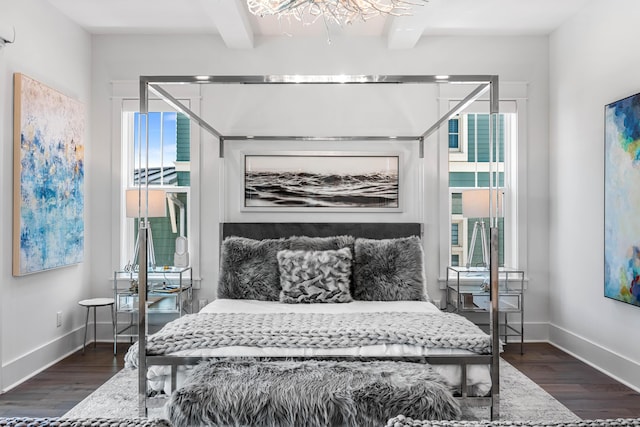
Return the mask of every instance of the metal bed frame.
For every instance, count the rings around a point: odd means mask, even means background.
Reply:
[[[495,130],[499,108],[498,75],[455,75],[447,76],[425,75],[250,75],[243,76],[223,75],[207,76],[141,76],[139,81],[140,97],[140,113],[146,115],[148,111],[149,93],[152,92],[179,111],[185,114],[219,140],[219,157],[224,158],[225,142],[241,140],[284,141],[392,141],[416,141],[419,145],[420,158],[424,158],[424,140],[434,134],[442,125],[484,94],[489,92],[490,136],[490,152],[493,156],[493,147],[497,147],[497,134]],[[476,86],[467,96],[420,135],[412,136],[334,136],[330,137],[304,136],[245,135],[225,136],[170,94],[163,86],[176,84],[297,85],[326,85],[339,84],[362,85],[397,84],[463,84]],[[500,356],[498,283],[498,224],[497,220],[498,182],[493,179],[493,169],[490,169],[490,264],[489,268],[490,284],[490,331],[492,347],[492,355],[446,356],[430,356],[419,359],[432,364],[453,364],[461,366],[461,383],[460,398],[464,406],[490,406],[490,415],[492,420],[499,418],[499,362]],[[176,372],[178,366],[198,363],[203,358],[197,357],[155,356],[147,355],[146,343],[147,333],[146,312],[147,270],[141,267],[139,274],[138,343],[139,347],[138,375],[139,395],[139,416],[147,417],[147,367],[151,365],[170,365],[172,390],[176,385]],[[468,397],[466,366],[472,364],[490,364],[492,389],[489,397]],[[139,236],[139,265],[147,265],[148,224],[145,207],[141,206]],[[148,182],[139,186],[140,191],[148,191]],[[392,357],[388,359],[408,360],[408,358]]]

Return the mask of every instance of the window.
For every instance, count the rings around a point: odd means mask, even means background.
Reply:
[[[165,204],[166,216],[149,218],[155,255],[155,266],[174,265],[175,240],[179,236],[185,236],[190,242],[191,226],[191,194],[190,149],[191,142],[190,131],[190,120],[186,115],[172,111],[156,111],[148,113],[148,157],[140,152],[140,134],[145,135],[145,116],[135,111],[125,109],[122,113],[122,164],[121,173],[122,191],[121,200],[126,200],[125,195],[126,190],[137,190],[137,186],[148,182],[149,188],[165,190],[166,196]],[[127,218],[123,214],[121,264],[125,265],[135,259],[134,248],[139,226],[137,218]]]
[[[454,246],[459,246],[459,229],[460,223],[452,221],[451,228],[451,245]]]
[[[449,133],[448,131],[449,137],[448,136],[449,145],[449,151],[460,151],[459,136],[459,118],[454,118],[449,121]]]
[[[451,266],[460,266],[459,259],[459,255],[455,254],[452,254],[451,257]]]
[[[451,232],[449,242],[449,258],[451,265],[466,265],[477,266],[483,264],[482,231],[482,221],[485,226],[485,235],[488,243],[489,237],[489,224],[488,211],[486,217],[469,216],[463,209],[463,198],[468,190],[488,189],[493,181],[497,180],[501,193],[505,193],[509,185],[505,186],[505,149],[509,150],[509,146],[515,140],[514,133],[516,114],[508,113],[499,113],[497,125],[497,137],[498,143],[491,156],[489,140],[490,115],[485,113],[465,113],[450,120],[448,130],[449,147],[448,172],[450,211],[449,219]],[[505,209],[501,209],[498,220],[499,236],[499,266],[505,266],[504,216],[500,216]],[[497,159],[497,170],[490,170],[490,161],[492,157]],[[452,150],[452,140],[458,143],[459,150]],[[472,259],[467,259],[472,251]]]

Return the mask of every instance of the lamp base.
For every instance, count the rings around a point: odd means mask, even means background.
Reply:
[[[155,267],[156,265],[155,252],[153,243],[153,239],[151,226],[149,221],[147,221],[147,227],[140,227],[136,240],[134,248],[134,258],[131,266],[133,270],[138,264],[140,241],[140,233],[142,229],[146,229],[147,233],[147,267]]]
[[[485,224],[483,220],[475,222],[471,240],[469,250],[466,267],[470,269],[475,249],[475,246],[477,238],[478,232],[480,232],[481,240],[482,260],[483,262],[482,267],[489,269],[489,255],[485,230]]]

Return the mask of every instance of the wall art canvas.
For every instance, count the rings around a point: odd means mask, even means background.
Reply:
[[[640,307],[640,93],[605,106],[605,258],[605,296]]]
[[[296,154],[268,154],[244,155],[244,208],[250,209],[323,210],[331,211],[342,210],[369,210],[400,211],[399,186],[399,175],[400,155],[345,154],[298,153]]]
[[[83,259],[84,235],[84,150],[85,110],[81,103],[27,76],[17,73],[14,76],[14,176],[13,275],[20,276],[80,263]]]

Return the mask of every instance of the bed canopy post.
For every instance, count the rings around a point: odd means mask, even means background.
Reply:
[[[492,343],[492,361],[491,365],[492,391],[491,420],[499,420],[499,404],[500,400],[499,379],[500,346],[499,323],[499,240],[498,215],[498,188],[500,184],[498,167],[494,173],[491,168],[498,164],[499,158],[498,129],[497,129],[499,109],[499,97],[498,76],[492,76],[490,82],[490,124],[489,129],[490,135],[490,187],[489,191],[490,197],[490,299],[491,303],[490,318],[490,332]],[[494,158],[494,148],[496,153]]]
[[[147,406],[146,402],[147,390],[146,371],[147,371],[146,348],[146,295],[148,274],[146,266],[148,265],[148,254],[147,250],[148,244],[148,222],[140,219],[139,224],[138,237],[139,241],[138,254],[139,265],[138,272],[138,343],[139,347],[138,362],[138,408],[140,417],[147,417]],[[148,86],[146,80],[140,79],[140,114],[148,118]],[[147,210],[147,206],[139,206],[139,218],[146,217]],[[142,150],[143,144],[148,151],[148,137],[143,142],[140,137],[139,149]],[[143,191],[148,191],[148,185],[143,187],[140,181],[138,187],[139,194]],[[140,196],[138,200],[143,200]]]
[[[146,306],[147,284],[147,269],[143,267],[147,265],[147,241],[148,237],[146,224],[141,221],[139,231],[140,240],[139,253],[140,266],[138,274],[138,298],[139,302],[138,313],[138,342],[139,348],[138,374],[139,406],[139,417],[147,417],[147,407],[146,403],[147,387],[146,373],[147,369],[146,362]]]

